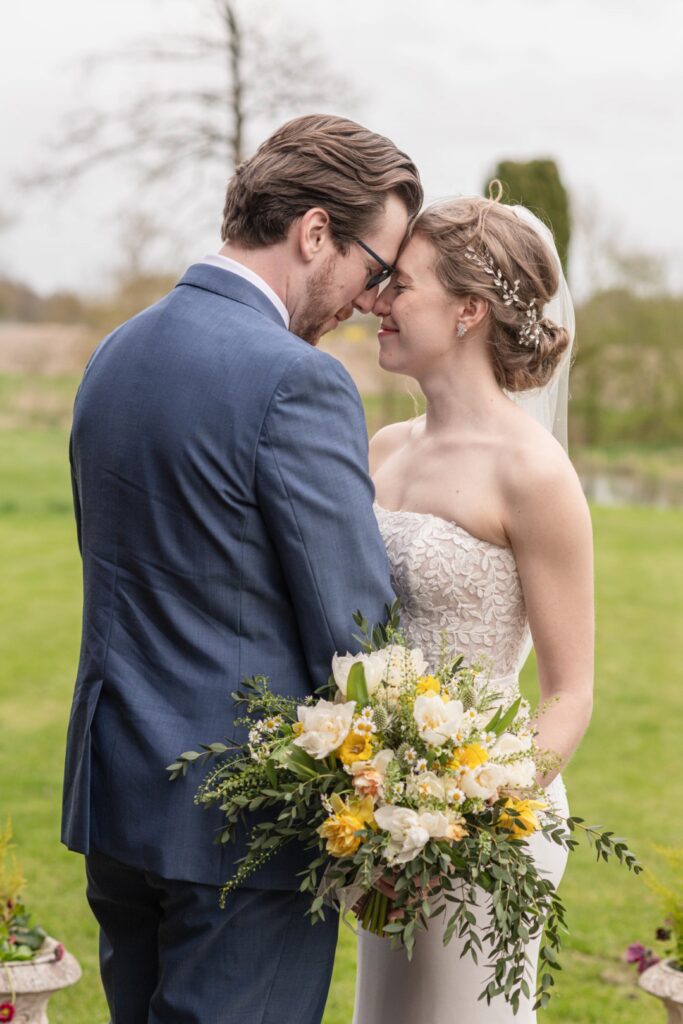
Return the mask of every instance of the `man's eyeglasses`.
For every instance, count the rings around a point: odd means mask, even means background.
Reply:
[[[386,280],[394,273],[396,268],[385,261],[378,255],[365,243],[359,239],[355,239],[356,243],[374,260],[379,264],[382,269],[371,275],[365,287],[365,290],[371,290]]]

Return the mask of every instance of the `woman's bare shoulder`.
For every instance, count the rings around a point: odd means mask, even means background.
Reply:
[[[500,463],[500,476],[506,508],[506,530],[509,534],[528,529],[551,532],[555,529],[566,529],[569,523],[587,525],[590,521],[587,503],[577,474],[565,449],[545,428],[534,422],[532,426],[521,431],[511,440]]]
[[[385,426],[375,433],[369,442],[370,468],[371,475],[377,471],[381,465],[405,444],[422,421],[423,417],[393,423]]]

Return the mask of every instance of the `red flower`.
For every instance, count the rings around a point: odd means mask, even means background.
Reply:
[[[9,1022],[13,1020],[15,1016],[16,1009],[14,1004],[6,1001],[0,1004],[0,1022]]]
[[[65,950],[63,944],[58,943],[54,951],[55,961],[60,961],[64,958]]]

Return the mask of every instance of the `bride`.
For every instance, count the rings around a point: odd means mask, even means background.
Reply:
[[[500,686],[514,687],[532,637],[537,659],[541,703],[550,702],[539,722],[538,746],[558,753],[565,764],[580,742],[591,716],[593,669],[592,533],[588,509],[578,480],[566,454],[566,389],[573,334],[573,315],[552,236],[529,211],[480,198],[464,198],[437,203],[420,216],[388,287],[379,295],[373,312],[381,318],[379,363],[386,370],[416,378],[426,398],[426,415],[381,429],[370,444],[370,461],[376,489],[376,514],[388,550],[394,587],[402,605],[402,622],[410,646],[420,646],[433,668],[445,637],[449,651],[471,657],[486,655]],[[479,966],[462,953],[456,936],[443,947],[441,917],[419,934],[411,962],[387,940],[360,930],[354,1024],[487,1024],[534,1022],[533,998],[522,1000],[517,1017],[501,996],[488,1005],[478,1000],[490,973],[482,956]],[[557,885],[566,866],[563,849],[537,835],[528,842],[538,866]],[[542,779],[550,803],[562,814],[569,813],[562,779],[557,773]],[[540,942],[531,941],[526,952],[534,971]]]

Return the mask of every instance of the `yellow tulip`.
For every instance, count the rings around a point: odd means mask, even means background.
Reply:
[[[546,802],[530,799],[519,799],[507,798],[504,808],[509,808],[517,812],[518,816],[513,817],[503,811],[498,823],[502,827],[510,831],[513,837],[522,837],[531,834],[539,829],[540,824],[535,811],[547,808]]]
[[[327,850],[332,856],[341,857],[353,855],[361,844],[361,838],[357,833],[361,831],[368,825],[374,828],[374,807],[373,802],[369,797],[361,800],[353,799],[345,802],[335,793],[330,801],[335,813],[328,818],[319,828],[319,833],[326,841]]]
[[[489,757],[488,752],[479,744],[473,743],[454,749],[453,756],[449,763],[449,767],[454,770],[461,768],[473,769],[487,761]]]
[[[432,693],[439,695],[441,692],[441,687],[437,678],[431,675],[419,677],[416,688],[416,692],[417,696]]]

